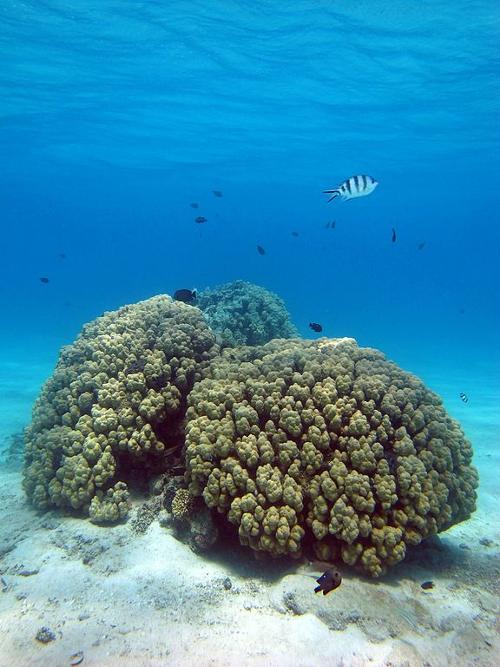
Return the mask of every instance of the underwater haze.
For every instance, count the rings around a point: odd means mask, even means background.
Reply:
[[[462,567],[499,568],[500,299],[500,4],[494,0],[295,1],[289,2],[198,0],[124,2],[119,0],[1,0],[0,15],[0,450],[29,423],[33,402],[54,368],[61,346],[71,344],[85,323],[123,305],[181,289],[202,289],[237,280],[250,281],[281,296],[301,337],[352,337],[362,346],[377,348],[440,394],[450,415],[459,420],[473,447],[480,478],[478,513],[447,540]],[[421,608],[404,628],[394,620],[393,635],[365,635],[362,624],[344,619],[316,627],[310,615],[286,611],[297,624],[293,642],[279,653],[270,629],[260,653],[250,654],[221,630],[212,644],[202,635],[196,648],[188,641],[194,627],[208,627],[194,615],[179,632],[180,652],[148,653],[129,633],[129,665],[322,665],[320,648],[334,636],[338,644],[325,658],[343,665],[442,664],[453,625],[429,621],[430,610]],[[0,599],[0,617],[9,638],[0,653],[0,665],[69,664],[69,655],[85,652],[85,665],[112,664],[85,643],[82,625],[60,630],[73,642],[48,661],[32,637],[48,620],[35,615],[30,648],[16,654],[16,609],[51,597],[50,582],[28,577],[14,592],[27,598]],[[462,649],[464,664],[493,665],[498,632],[489,634],[489,616],[496,604],[474,591],[463,608],[450,587],[439,599],[440,606],[456,614],[456,628],[483,613],[485,623]],[[373,194],[343,202],[323,193],[362,173],[380,182]],[[10,520],[33,511],[24,501],[19,474],[5,471],[3,485],[7,500],[14,480],[19,498]],[[31,543],[16,558],[26,566],[31,557],[43,578],[43,540]],[[389,653],[406,631],[413,634],[412,653]],[[11,581],[16,564],[1,561],[12,550],[0,552],[0,573]],[[404,609],[403,598],[389,599],[389,590],[373,604]],[[201,568],[189,551],[176,557],[188,567]],[[248,623],[250,639],[261,632],[255,619]],[[107,651],[116,658],[124,648],[119,643]],[[254,612],[266,608],[264,590]],[[130,604],[140,593],[126,589]],[[323,331],[316,334],[308,324],[320,323]],[[72,597],[61,586],[60,599]],[[429,568],[425,578],[439,577]],[[367,592],[357,583],[360,599]]]

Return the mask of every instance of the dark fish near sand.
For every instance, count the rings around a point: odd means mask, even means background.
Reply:
[[[216,190],[214,190],[212,191],[215,197],[219,197],[219,198],[223,197],[223,195],[222,191]]]
[[[392,235],[391,239],[393,243],[396,242],[397,238],[396,233],[396,231],[393,227],[392,230]]]
[[[421,584],[421,588],[425,590],[428,590],[434,588],[434,584],[433,581],[426,581]]]
[[[324,193],[332,195],[328,201],[329,202],[338,197],[342,200],[346,200],[366,196],[372,193],[379,184],[373,177],[366,175],[357,175],[350,177],[333,189],[324,191]]]
[[[75,653],[70,656],[70,666],[72,667],[76,667],[82,663],[84,659],[84,652],[82,651],[78,651],[80,652]]]
[[[291,232],[292,236],[297,237],[299,236],[299,233],[295,231],[293,231]]]
[[[184,289],[180,289],[175,292],[173,296],[174,300],[179,301],[189,304],[191,304],[195,302],[197,298],[197,293],[196,289],[194,290]]]
[[[424,243],[426,242],[422,242],[418,244],[417,249],[420,251],[424,248],[426,244]]]
[[[339,572],[328,569],[316,580],[318,584],[313,591],[316,593],[322,591],[324,596],[326,595],[340,586],[342,578]]]
[[[40,277],[40,282],[45,284],[49,283],[49,279],[48,278],[44,276],[45,277]]]
[[[321,324],[313,322],[309,323],[309,328],[316,332],[322,332],[323,328]]]
[[[465,403],[467,403],[469,400],[468,396],[463,392],[461,392],[460,395],[459,394],[461,400]]]
[[[257,252],[261,255],[265,255],[266,253],[266,251],[262,246],[258,245],[255,247],[257,248]]]
[[[208,221],[207,220],[204,216],[199,216],[195,218],[195,222],[198,224],[202,224]]]
[[[190,202],[190,207],[194,209],[195,209],[199,208],[199,204],[196,202],[192,202],[191,204]]]

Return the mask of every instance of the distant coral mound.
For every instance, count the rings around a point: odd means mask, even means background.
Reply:
[[[257,285],[240,280],[202,291],[198,296],[197,304],[203,312],[207,321],[223,346],[252,345],[260,345],[266,343],[275,338],[290,338],[296,336],[297,332],[290,319],[289,314],[282,300],[275,294]]]
[[[200,378],[202,368],[218,351],[214,336],[199,310],[164,295],[110,312],[86,325],[74,343],[62,349],[54,374],[46,383],[34,407],[32,421],[25,434],[24,489],[35,507],[43,509],[53,506],[70,508],[88,513],[95,522],[115,521],[126,515],[128,508],[128,492],[124,477],[133,469],[161,470],[168,466],[168,458],[181,450],[184,441],[182,428],[187,396],[195,381]]]
[[[472,451],[458,424],[447,415],[438,396],[426,389],[420,380],[397,367],[376,350],[359,348],[353,339],[325,340],[278,340],[259,347],[225,350],[205,371],[205,378],[195,385],[188,398],[186,434],[186,462],[191,494],[202,495],[208,507],[216,509],[237,527],[240,541],[255,550],[276,555],[300,556],[303,543],[311,542],[319,558],[330,561],[341,559],[349,565],[357,565],[374,577],[405,558],[406,547],[467,518],[475,509],[477,473],[471,465]]]

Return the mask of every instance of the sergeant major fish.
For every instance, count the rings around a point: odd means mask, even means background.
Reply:
[[[324,191],[324,193],[332,195],[328,201],[331,201],[338,196],[342,200],[347,200],[368,195],[372,193],[379,184],[373,177],[366,175],[356,175],[350,177],[333,189]]]

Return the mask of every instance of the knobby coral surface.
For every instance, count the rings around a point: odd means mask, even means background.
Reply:
[[[467,518],[475,508],[477,473],[471,465],[472,449],[457,423],[447,415],[438,396],[375,350],[359,348],[352,339],[328,340],[315,341],[279,340],[255,348],[226,349],[205,372],[205,378],[195,385],[188,398],[186,437],[186,475],[192,495],[202,495],[208,507],[215,508],[237,527],[241,543],[273,555],[300,555],[304,542],[311,542],[319,558],[332,561],[339,558],[376,576],[403,559],[408,545],[415,545],[425,538]]]
[[[293,325],[283,302],[277,295],[257,285],[243,281],[235,281],[214,288],[202,291],[198,297],[197,304],[203,311],[210,326],[224,346],[251,345],[260,345],[266,343],[274,338],[289,338],[297,335],[297,331]]]
[[[75,343],[62,349],[54,374],[46,383],[34,406],[32,422],[26,431],[24,487],[29,498],[36,507],[43,509],[53,506],[73,508],[89,514],[95,522],[117,521],[128,511],[128,491],[122,477],[135,467],[163,469],[169,455],[183,444],[182,422],[188,393],[204,366],[217,352],[215,338],[198,309],[172,300],[167,296],[159,296],[108,313],[85,326]]]

